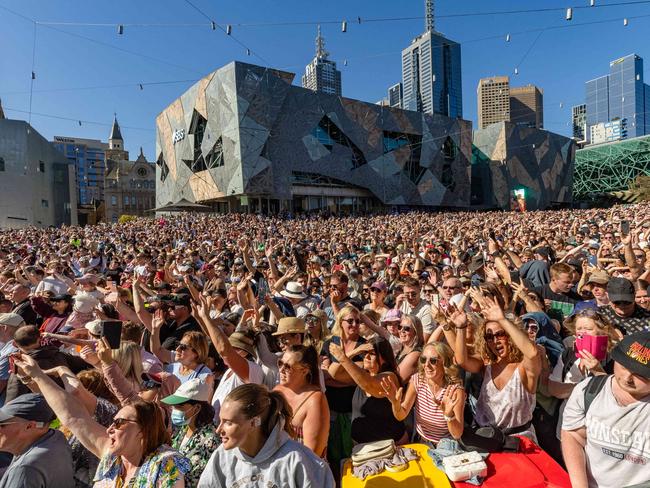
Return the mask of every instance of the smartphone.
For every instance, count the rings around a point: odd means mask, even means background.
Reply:
[[[102,321],[102,328],[101,337],[106,337],[108,344],[111,349],[119,349],[121,340],[122,325],[121,321],[110,320]]]
[[[622,220],[620,226],[621,224],[621,233],[625,235],[629,235],[630,231],[630,222],[627,220]]]
[[[602,361],[607,357],[608,336],[600,336],[584,335],[582,336],[578,336],[575,343],[576,357],[580,357],[578,353],[580,351],[585,350],[592,354],[598,361]]]

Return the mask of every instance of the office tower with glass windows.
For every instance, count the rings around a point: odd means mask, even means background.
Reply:
[[[589,134],[591,127],[618,121],[626,126],[626,132],[622,132],[621,138],[631,138],[645,135],[650,133],[650,86],[644,83],[643,74],[643,59],[634,53],[615,60],[610,63],[610,74],[585,82],[586,98],[586,122]]]
[[[402,88],[402,83],[400,82],[388,88],[388,106],[395,108],[402,108],[403,95]]]
[[[425,32],[414,39],[409,47],[402,51],[402,71],[403,109],[423,112],[431,114],[437,113],[452,117],[462,117],[462,87],[461,64],[461,46],[456,42],[448,39],[434,29],[433,0],[425,0],[425,11],[426,15]]]
[[[586,130],[586,104],[581,104],[572,107],[572,133],[573,137],[579,141],[585,140]]]

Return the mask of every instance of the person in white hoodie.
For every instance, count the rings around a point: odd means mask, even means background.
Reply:
[[[318,457],[307,447],[293,440],[293,428],[290,421],[290,408],[281,393],[268,390],[265,386],[256,384],[246,384],[238,387],[228,394],[221,406],[219,415],[220,421],[217,429],[222,443],[212,455],[199,480],[198,488],[206,488],[244,486],[251,488],[273,487],[300,488],[333,488],[335,484],[332,473],[326,461]]]

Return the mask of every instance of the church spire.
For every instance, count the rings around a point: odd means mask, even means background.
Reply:
[[[2,102],[0,98],[0,120],[4,119],[6,118],[2,107]]]
[[[118,140],[123,141],[123,140],[118,122],[116,116],[116,114],[114,114],[114,119],[109,140]]]

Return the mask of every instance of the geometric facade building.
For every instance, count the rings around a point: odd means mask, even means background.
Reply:
[[[510,122],[500,122],[474,132],[472,170],[472,205],[487,208],[497,207],[509,210],[517,197],[523,197],[528,210],[544,209],[556,205],[570,204],[572,200],[572,186],[575,151],[575,141],[567,137],[543,130],[526,127]]]
[[[275,213],[280,211],[329,210],[340,212],[356,211],[395,205],[467,208],[470,202],[471,121],[403,110],[313,91],[292,85],[295,74],[239,62],[232,62],[203,78],[159,114],[156,120],[156,205],[160,207],[183,199],[210,205],[216,210],[238,210]]]
[[[650,135],[636,138],[597,145],[591,145],[577,151],[576,156],[573,197],[578,200],[589,200],[609,193],[627,190],[631,183],[639,176],[650,176]]]

